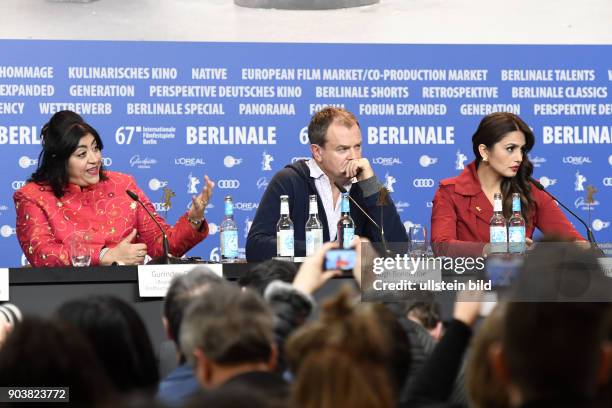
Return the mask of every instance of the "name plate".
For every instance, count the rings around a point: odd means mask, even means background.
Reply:
[[[221,264],[205,264],[207,266],[190,264],[174,264],[170,265],[138,265],[138,275],[139,297],[165,297],[171,282],[175,276],[187,273],[197,268],[207,269],[219,276],[223,277]]]
[[[599,262],[604,272],[607,277],[612,278],[612,258],[599,258]]]
[[[9,269],[7,268],[0,268],[0,301],[9,301]]]

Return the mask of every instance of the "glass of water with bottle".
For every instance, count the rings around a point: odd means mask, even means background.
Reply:
[[[236,222],[234,221],[233,208],[233,201],[231,195],[226,195],[224,201],[224,219],[220,227],[220,238],[221,258],[221,262],[226,263],[231,263],[236,261],[238,257],[238,234]]]

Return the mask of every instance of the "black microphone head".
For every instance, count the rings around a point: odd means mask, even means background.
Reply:
[[[346,193],[347,191],[338,181],[334,181],[334,184],[338,189],[341,193]]]
[[[545,187],[538,181],[532,177],[529,177],[529,181],[533,184],[540,190],[544,191],[545,189]]]
[[[135,201],[139,201],[139,199],[138,195],[130,190],[126,190],[127,195],[132,199]]]

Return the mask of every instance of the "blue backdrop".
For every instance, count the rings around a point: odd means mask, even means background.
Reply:
[[[0,265],[17,266],[24,261],[15,237],[15,215],[11,196],[34,171],[40,149],[40,127],[59,109],[77,110],[100,132],[105,144],[105,164],[109,169],[132,174],[163,216],[172,224],[187,209],[191,194],[200,190],[205,173],[218,183],[207,217],[211,225],[211,236],[189,254],[211,259],[218,257],[219,238],[217,228],[223,217],[223,196],[231,193],[235,202],[241,249],[260,198],[271,176],[286,164],[309,155],[305,129],[313,112],[328,104],[345,106],[359,117],[364,140],[364,155],[370,159],[379,178],[391,189],[404,224],[429,224],[432,198],[439,180],[457,174],[473,157],[470,139],[482,116],[492,111],[511,111],[520,115],[534,130],[538,140],[531,154],[536,177],[591,224],[599,241],[611,242],[610,207],[612,187],[612,99],[609,92],[612,79],[612,46],[474,45],[379,45],[55,41],[0,41],[0,147],[2,154],[0,181]],[[589,189],[596,189],[592,205],[586,203]],[[165,194],[171,195],[171,209],[164,210]]]

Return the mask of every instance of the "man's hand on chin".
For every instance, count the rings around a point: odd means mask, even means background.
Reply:
[[[350,178],[356,177],[358,181],[362,181],[370,178],[374,176],[374,173],[369,162],[367,158],[362,158],[358,159],[355,159],[348,161],[345,167],[344,172],[347,178],[352,179]]]

